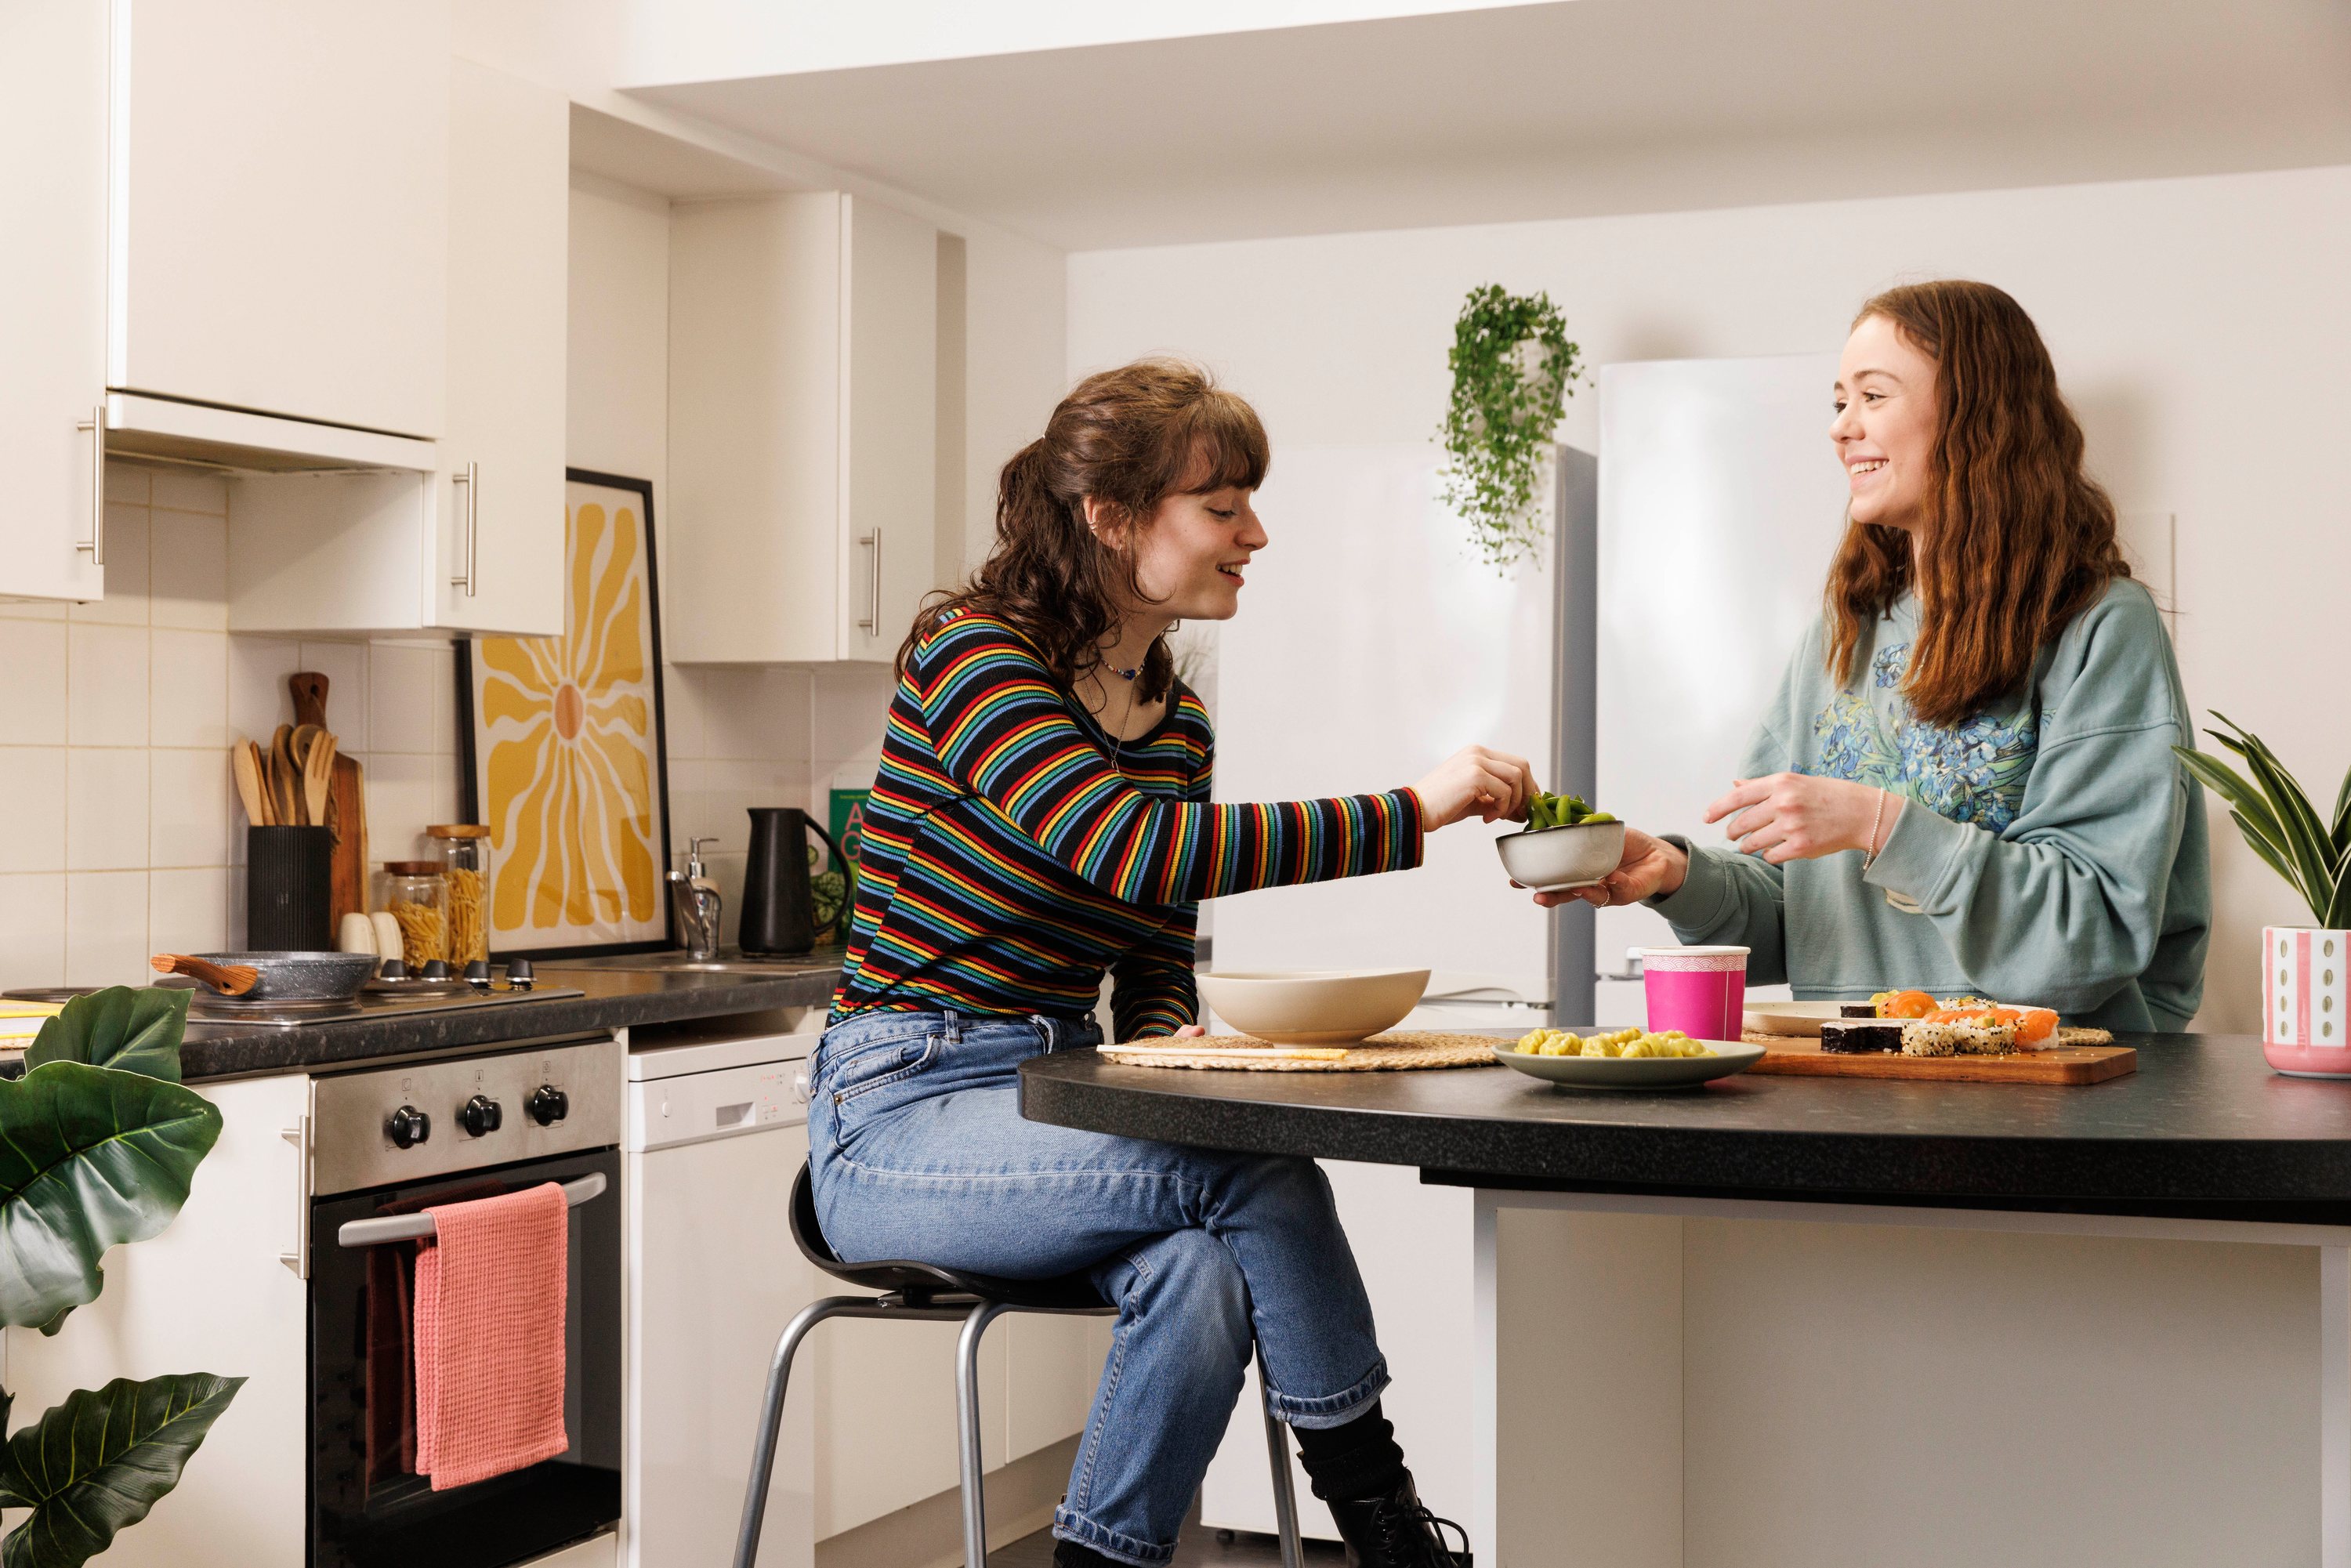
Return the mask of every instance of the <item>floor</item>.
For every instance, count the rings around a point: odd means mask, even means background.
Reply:
[[[1199,1525],[1196,1511],[1181,1531],[1175,1563],[1177,1568],[1280,1568],[1280,1555],[1276,1537],[1238,1532],[1229,1545],[1218,1542],[1218,1532]],[[1055,1544],[1049,1528],[990,1552],[988,1568],[1050,1568]],[[1334,1542],[1303,1542],[1303,1563],[1313,1568],[1332,1568],[1345,1562],[1344,1549]]]

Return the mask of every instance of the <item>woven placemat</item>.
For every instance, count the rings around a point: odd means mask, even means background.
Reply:
[[[1098,1047],[1098,1054],[1117,1063],[1147,1067],[1268,1071],[1363,1071],[1498,1066],[1492,1052],[1501,1037],[1426,1031],[1396,1031],[1370,1037],[1361,1044],[1345,1048],[1284,1047],[1244,1035],[1215,1035],[1171,1044]],[[1299,1051],[1301,1055],[1217,1055],[1216,1051]]]
[[[2114,1043],[2114,1037],[2110,1031],[2101,1029],[2062,1026],[2057,1032],[2056,1043],[2058,1047],[2074,1048],[2108,1045]],[[1779,1045],[1791,1037],[1772,1034],[1756,1030],[1744,1030],[1740,1038],[1745,1043],[1764,1045],[1768,1047]]]

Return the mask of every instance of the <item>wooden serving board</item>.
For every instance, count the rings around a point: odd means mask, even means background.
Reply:
[[[2071,1085],[2094,1083],[2137,1071],[2135,1049],[2117,1045],[2075,1046],[2003,1056],[1915,1057],[1895,1052],[1833,1053],[1823,1051],[1817,1039],[1757,1036],[1754,1042],[1766,1044],[1766,1054],[1749,1072],[1769,1074]]]

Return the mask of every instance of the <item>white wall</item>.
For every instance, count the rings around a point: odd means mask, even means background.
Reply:
[[[1079,254],[1070,259],[1069,368],[1073,375],[1157,350],[1205,359],[1260,408],[1279,455],[1284,447],[1418,442],[1437,431],[1449,384],[1444,356],[1462,296],[1479,283],[1551,293],[1590,362],[1834,350],[1860,301],[1889,283],[1938,276],[1979,277],[2013,292],[2040,324],[2090,440],[2091,461],[2124,511],[2178,513],[2179,649],[2192,704],[2220,709],[2263,734],[2326,801],[2350,757],[2351,694],[2322,679],[2265,680],[2283,657],[2316,671],[2336,660],[2337,586],[2351,570],[2351,472],[2331,458],[2347,410],[2340,366],[2351,360],[2351,291],[2342,287],[2342,257],[2351,254],[2351,167],[2291,172]],[[2200,1028],[2251,1032],[2256,1026],[2252,945],[2260,924],[2309,918],[2215,813],[2216,934]],[[1572,399],[1560,438],[1585,447],[1596,443],[1593,402]],[[1265,518],[1278,552],[1282,522]]]

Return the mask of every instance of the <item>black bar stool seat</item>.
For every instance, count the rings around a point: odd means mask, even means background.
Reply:
[[[1119,1310],[1098,1291],[1086,1275],[1075,1273],[1045,1280],[1014,1280],[904,1260],[850,1263],[842,1261],[823,1236],[816,1213],[809,1169],[804,1163],[794,1182],[790,1213],[792,1239],[802,1254],[821,1271],[880,1295],[826,1297],[814,1301],[794,1318],[780,1337],[771,1361],[734,1568],[754,1568],[792,1360],[807,1332],[828,1317],[961,1322],[956,1372],[960,1473],[967,1568],[985,1568],[986,1535],[977,1388],[977,1352],[987,1324],[1005,1312],[1112,1316]],[[1284,1568],[1300,1568],[1301,1560],[1291,1479],[1282,1425],[1268,1408],[1264,1413],[1271,1462],[1277,1523]],[[1258,1357],[1261,1389],[1268,1386],[1260,1345]]]

